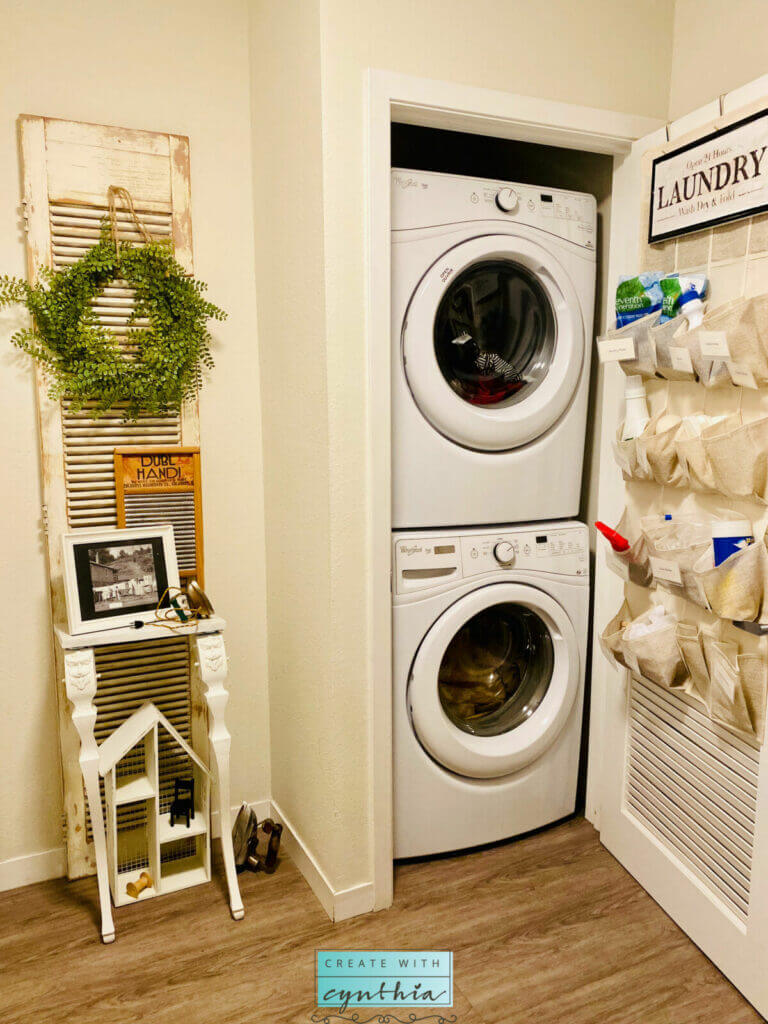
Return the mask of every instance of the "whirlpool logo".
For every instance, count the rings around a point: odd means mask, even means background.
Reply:
[[[382,1022],[409,1024],[457,1024],[456,1015],[445,1016],[436,1010],[453,1007],[453,953],[444,951],[318,951],[316,962],[316,1009],[310,1020],[316,1024],[333,1024],[344,1021],[353,1021],[357,1024],[375,1024]],[[361,1007],[379,1009],[371,1016],[363,1016],[358,1012]],[[420,1014],[410,1012],[398,1017],[398,1011],[418,1007],[424,1012]]]

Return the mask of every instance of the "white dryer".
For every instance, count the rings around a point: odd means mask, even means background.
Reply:
[[[520,522],[577,515],[580,499],[596,274],[596,203],[591,195],[459,176],[395,169],[392,174],[393,527],[406,528]]]
[[[394,744],[394,852],[398,858],[456,850],[522,834],[567,816],[575,810],[588,627],[589,575],[587,527],[568,521],[489,529],[398,533],[393,540]]]

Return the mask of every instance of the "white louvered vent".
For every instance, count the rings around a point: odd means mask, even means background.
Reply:
[[[120,445],[155,444],[181,444],[181,428],[179,416],[141,417],[137,422],[124,422],[120,407],[98,416],[94,415],[92,403],[77,413],[72,412],[70,404],[64,401],[62,419],[68,524],[72,529],[117,526],[112,449]],[[59,270],[74,263],[99,240],[102,223],[108,215],[106,206],[66,203],[51,201],[49,206],[53,268]],[[115,281],[93,300],[92,305],[101,324],[116,338],[128,359],[136,349],[131,342],[131,333],[142,326],[141,320],[132,328],[127,324],[134,307],[133,291],[123,282]],[[138,208],[137,214],[150,232],[160,238],[171,238],[172,221],[170,208],[149,210]],[[118,212],[119,240],[140,243],[141,239],[128,213]]]
[[[194,572],[196,568],[196,521],[195,494],[190,492],[125,495],[125,527],[150,527],[167,524],[173,525],[179,572]]]
[[[98,687],[94,701],[97,711],[95,735],[98,744],[104,740],[136,710],[147,701],[154,703],[186,741],[190,742],[191,696],[190,691],[190,655],[187,637],[170,637],[143,643],[103,646],[95,649],[95,656]],[[185,752],[177,747],[170,736],[161,730],[158,767],[160,788],[160,810],[165,810],[172,798],[174,777],[189,774]],[[118,831],[135,828],[143,823],[144,803],[124,805],[118,808]],[[137,750],[134,758],[127,760],[124,771],[139,770],[143,751]],[[92,840],[89,816],[86,823],[88,842]],[[102,803],[104,807],[104,791],[102,782]]]
[[[629,744],[625,795],[628,809],[691,871],[732,911],[745,921],[749,908],[760,748],[714,724],[690,697],[632,679],[631,683]]]

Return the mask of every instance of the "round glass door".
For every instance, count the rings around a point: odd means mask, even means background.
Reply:
[[[554,648],[549,630],[540,616],[529,608],[513,603],[493,605],[474,615],[455,635],[448,645],[438,670],[438,690],[441,704],[450,721],[459,729],[476,736],[496,736],[510,731],[526,721],[540,705],[550,686],[554,664]]]
[[[412,664],[407,697],[413,729],[421,745],[437,763],[459,775],[478,779],[499,777],[521,769],[536,760],[553,743],[567,721],[579,687],[580,656],[574,628],[564,608],[551,596],[527,584],[506,582],[479,587],[460,598],[441,614],[424,636]]]
[[[460,445],[478,451],[506,451],[528,443],[545,433],[567,410],[579,386],[587,346],[579,299],[564,266],[546,248],[529,238],[493,235],[472,238],[445,252],[423,275],[411,298],[402,327],[402,358],[409,389],[422,415],[443,436]]]
[[[441,300],[435,317],[434,336],[435,355],[442,374],[454,392],[471,405],[510,405],[525,399],[541,384],[554,358],[556,347],[556,326],[552,304],[536,278],[522,266],[509,260],[494,259],[477,262],[467,268],[450,283]]]

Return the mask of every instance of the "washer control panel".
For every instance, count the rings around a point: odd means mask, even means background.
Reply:
[[[540,532],[506,533],[461,537],[463,577],[507,569],[512,569],[582,576],[588,573],[587,531],[573,528],[544,528]]]
[[[588,533],[586,526],[579,524],[565,526],[554,524],[542,524],[525,530],[477,532],[467,535],[413,535],[396,538],[394,548],[394,585],[396,593],[402,594],[434,588],[458,579],[516,570],[583,577],[589,574]]]

